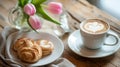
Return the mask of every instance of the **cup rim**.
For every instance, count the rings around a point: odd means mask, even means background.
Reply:
[[[99,19],[87,19],[83,21],[80,23],[80,30],[81,30],[86,33],[88,34],[95,35],[103,34],[109,31],[110,27],[109,23],[104,21],[105,20]],[[86,31],[82,28],[82,25],[86,22],[90,20],[98,20],[103,22],[107,24],[108,27],[106,31],[99,33],[90,33]]]

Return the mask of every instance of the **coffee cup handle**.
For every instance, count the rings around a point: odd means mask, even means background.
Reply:
[[[115,38],[116,42],[115,40],[115,43],[111,44],[104,43],[104,45],[112,46],[116,45],[119,41],[119,39],[116,35],[108,33],[106,37],[107,37],[111,36]]]

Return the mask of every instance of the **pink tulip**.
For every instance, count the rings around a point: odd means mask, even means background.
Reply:
[[[41,29],[41,25],[42,25],[40,20],[38,16],[34,15],[29,17],[29,22],[33,29],[34,27],[35,31],[37,29]]]
[[[61,14],[62,12],[62,4],[58,2],[51,2],[49,3],[48,4],[48,9],[51,13],[56,14]]]
[[[36,9],[34,5],[30,3],[29,3],[25,5],[24,8],[24,12],[30,16],[35,14],[36,13]]]

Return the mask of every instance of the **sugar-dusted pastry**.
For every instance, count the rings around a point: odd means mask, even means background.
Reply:
[[[37,42],[40,46],[42,49],[42,54],[43,56],[47,56],[47,55],[51,54],[52,50],[53,52],[54,47],[53,43],[51,41],[45,40],[38,40]]]
[[[18,56],[21,60],[29,63],[33,63],[38,61],[42,56],[42,51],[41,47],[34,42],[34,43],[33,47],[24,47],[20,48],[18,52]]]
[[[13,47],[15,51],[16,51],[22,48],[23,47],[33,47],[33,43],[34,41],[30,39],[26,38],[22,38],[18,39],[14,44]]]

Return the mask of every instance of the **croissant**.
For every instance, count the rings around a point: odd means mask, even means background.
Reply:
[[[51,54],[52,50],[53,52],[54,47],[53,43],[51,41],[45,40],[38,40],[37,42],[40,46],[42,49],[42,54],[43,56],[47,56],[47,55]]]
[[[31,63],[36,62],[42,57],[42,51],[41,47],[37,46],[39,45],[35,45],[32,47],[25,47],[21,48],[18,52],[18,57],[23,61]]]

